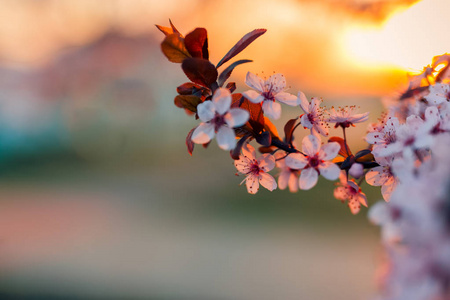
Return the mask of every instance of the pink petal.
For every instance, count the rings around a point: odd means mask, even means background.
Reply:
[[[278,101],[291,106],[295,106],[299,105],[299,103],[298,98],[294,95],[284,92],[280,92],[275,95],[275,99]]]
[[[438,108],[434,106],[430,106],[432,107],[428,107],[425,111],[425,118],[427,122],[431,122],[430,123],[435,125],[439,123],[440,119],[440,116]]]
[[[229,112],[224,116],[225,120],[229,127],[233,128],[235,127],[239,127],[243,125],[248,121],[249,117],[249,112],[243,109],[237,108],[233,108],[229,110]]]
[[[275,159],[273,155],[269,154],[263,154],[259,159],[258,157],[259,167],[265,172],[267,172],[271,170],[275,167]]]
[[[320,148],[320,143],[321,143],[319,139],[313,135],[307,135],[309,136],[305,136],[302,141],[302,149],[305,154],[309,156],[313,156],[317,154],[319,152]]]
[[[291,172],[290,173],[289,181],[288,183],[290,192],[294,193],[298,191],[299,187],[299,180],[295,173]]]
[[[262,108],[266,116],[275,120],[279,119],[281,115],[281,106],[279,103],[269,100],[265,100],[267,101],[263,101]]]
[[[364,175],[364,168],[362,164],[358,163],[354,163],[350,168],[349,170],[349,174],[353,177],[358,179]]]
[[[213,138],[215,134],[214,129],[214,125],[213,125],[209,123],[201,123],[193,132],[191,140],[195,143],[200,144],[204,144],[209,142]]]
[[[334,189],[334,197],[339,200],[343,201],[347,200],[349,196],[348,194],[348,190],[343,186],[339,186]]]
[[[256,75],[250,72],[248,72],[246,76],[246,78],[245,82],[247,85],[248,86],[260,92],[264,92],[264,80]]]
[[[304,170],[303,170],[300,176],[299,183],[299,185],[300,189],[304,190],[308,190],[315,186],[318,180],[318,172],[313,168],[308,168]]]
[[[277,73],[278,74],[274,74],[268,78],[268,79],[265,83],[271,88],[269,88],[274,95],[279,93],[286,89],[286,81],[284,75]]]
[[[358,199],[359,203],[360,203],[366,207],[368,207],[367,199],[365,194],[361,192],[359,192],[358,197]]]
[[[234,161],[234,164],[236,168],[240,173],[245,174],[249,173],[250,171],[251,161],[252,163],[251,159],[248,158],[243,156],[240,156],[240,159]]]
[[[220,148],[224,150],[230,150],[235,148],[236,144],[236,139],[235,135],[234,130],[226,126],[221,126],[218,131],[216,137],[217,142]]]
[[[202,103],[200,103],[197,107],[197,112],[199,117],[203,122],[207,122],[211,120],[214,116],[215,115],[215,111],[214,104],[210,101],[206,101]]]
[[[260,173],[259,176],[259,183],[264,187],[270,191],[272,191],[277,188],[277,184],[274,178],[270,175],[266,173]]]
[[[309,103],[304,93],[303,92],[299,92],[297,98],[298,96],[298,101],[302,109],[306,114],[310,112],[309,107]]]
[[[384,185],[381,187],[381,191],[383,198],[386,202],[389,202],[390,200],[391,195],[394,190],[396,186],[395,182],[392,182],[394,183]]]
[[[380,186],[382,185],[389,179],[390,175],[386,168],[382,166],[379,166],[372,169],[366,173],[365,179],[368,184],[374,186]]]
[[[307,158],[303,155],[299,153],[291,153],[293,154],[289,154],[285,159],[286,166],[287,166],[292,169],[298,169],[296,170],[303,169],[308,163],[308,162]]]
[[[255,103],[260,103],[265,100],[264,96],[263,96],[259,93],[253,90],[249,90],[247,91],[242,93],[244,97],[248,99],[250,102]]]
[[[353,201],[349,201],[348,205],[350,209],[352,214],[357,215],[355,214],[359,213],[360,209],[360,203],[358,201],[354,200]]]
[[[253,175],[249,175],[246,179],[246,185],[248,193],[252,194],[256,194],[256,193],[259,189],[259,180],[258,176]]]
[[[330,160],[334,159],[337,155],[340,149],[340,145],[336,142],[330,142],[321,147],[320,151],[319,152],[319,158],[323,160]]]
[[[282,190],[284,190],[288,185],[288,184],[290,177],[291,173],[288,169],[284,170],[279,174],[278,181],[278,187]]]
[[[215,111],[217,112],[221,115],[225,114],[230,108],[232,100],[230,91],[228,89],[224,88],[220,88],[216,90],[212,99],[213,104],[214,102]]]
[[[244,156],[250,159],[255,159],[256,155],[256,153],[254,147],[247,143],[242,148],[242,152],[243,156]]]
[[[340,168],[335,164],[327,161],[325,162],[320,164],[319,167],[320,174],[324,177],[329,180],[335,180],[339,178],[340,172]]]

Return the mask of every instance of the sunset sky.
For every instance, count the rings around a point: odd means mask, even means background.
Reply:
[[[91,42],[109,30],[117,30],[128,35],[151,34],[157,43],[163,38],[153,24],[167,25],[169,17],[184,35],[196,27],[208,28],[211,60],[216,63],[241,36],[255,28],[267,28],[268,32],[238,57],[254,59],[253,63],[237,70],[235,77],[242,78],[247,70],[259,73],[281,72],[286,75],[291,86],[323,95],[349,94],[382,95],[397,89],[406,80],[405,71],[418,71],[430,62],[433,56],[442,54],[450,48],[450,36],[443,31],[450,25],[447,17],[450,10],[447,0],[399,0],[395,1],[377,0],[325,0],[321,1],[303,0],[260,0],[256,6],[254,1],[182,1],[135,1],[131,6],[127,0],[112,0],[97,2],[87,0],[73,1],[25,1],[3,0],[0,15],[0,59],[5,65],[23,68],[43,66],[62,51]]]

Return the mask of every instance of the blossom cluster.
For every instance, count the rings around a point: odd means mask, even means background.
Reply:
[[[448,152],[450,148],[450,72],[450,55],[443,55],[434,58],[432,65],[425,68],[423,73],[411,78],[410,87],[389,107],[388,112],[380,122],[372,125],[366,138],[373,146],[372,153],[380,166],[373,169],[366,174],[367,182],[382,186],[383,196],[391,202],[378,202],[369,211],[369,218],[375,223],[381,226],[383,243],[389,258],[381,272],[384,276],[380,278],[383,288],[379,299],[394,300],[439,300],[450,299],[450,157]]]
[[[190,81],[178,86],[174,104],[185,110],[187,114],[201,120],[199,124],[188,133],[186,140],[188,151],[192,156],[195,143],[207,147],[214,138],[221,149],[229,151],[237,171],[245,176],[244,181],[248,192],[255,195],[261,186],[270,191],[289,188],[291,193],[316,187],[320,175],[330,181],[338,180],[333,197],[347,204],[353,214],[359,213],[362,205],[368,207],[367,198],[360,186],[364,182],[373,186],[380,186],[383,199],[369,210],[370,219],[382,227],[382,237],[388,256],[387,266],[381,279],[382,289],[379,300],[450,300],[450,157],[448,153],[450,146],[450,55],[446,54],[438,57],[422,73],[411,78],[408,89],[398,97],[390,99],[391,105],[378,121],[367,126],[367,133],[364,139],[369,145],[353,154],[345,133],[352,127],[368,120],[368,113],[358,113],[356,106],[328,109],[322,106],[322,99],[314,96],[310,101],[302,91],[294,95],[287,92],[285,76],[277,73],[266,79],[248,72],[244,82],[250,89],[242,93],[236,93],[236,82],[227,82],[235,67],[252,61],[248,60],[236,61],[219,73],[219,68],[243,50],[267,30],[257,29],[247,34],[215,65],[210,62],[206,29],[197,28],[184,37],[171,23],[169,27],[157,26],[166,36],[161,46],[163,52],[170,61],[181,64],[182,69]],[[281,118],[282,104],[299,110],[298,117],[285,122],[283,138],[271,121]],[[295,138],[298,127],[308,131],[301,142],[301,147],[297,147]],[[342,129],[342,137],[329,137],[330,124]],[[278,171],[277,175],[270,174],[276,167]],[[251,143],[260,145],[257,149]]]

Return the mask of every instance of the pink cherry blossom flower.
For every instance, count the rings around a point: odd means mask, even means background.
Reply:
[[[400,154],[409,158],[414,156],[414,153],[418,150],[429,148],[433,142],[433,138],[427,124],[419,116],[411,115],[406,120],[405,124],[400,125],[395,133],[396,139],[393,143],[388,144],[376,149],[374,148],[372,152],[376,157],[386,157]]]
[[[307,98],[303,92],[299,92],[298,97],[300,104],[300,106],[305,113],[301,117],[301,124],[306,128],[311,129],[311,134],[318,136],[320,134],[324,136],[328,136],[328,124],[324,120],[324,109],[320,107],[322,99],[315,97],[311,99],[311,102],[308,102]]]
[[[398,179],[394,175],[391,168],[392,158],[385,158],[381,157],[376,159],[380,166],[374,168],[367,172],[365,177],[366,181],[369,185],[376,186],[381,186],[381,191],[383,198],[386,202],[389,202],[392,193],[398,183]]]
[[[245,124],[249,118],[249,112],[240,108],[230,108],[232,100],[229,90],[224,88],[219,88],[213,95],[212,101],[205,101],[197,106],[197,113],[202,122],[194,131],[192,135],[192,142],[199,144],[203,144],[207,143],[217,134],[216,138],[219,146],[221,149],[228,150],[234,149],[236,145],[236,137],[233,129],[231,128],[239,127]]]
[[[429,94],[424,98],[432,105],[437,105],[447,101],[450,101],[450,85],[448,84],[437,83],[434,85],[429,86]]]
[[[318,180],[319,174],[329,180],[336,180],[339,176],[340,170],[337,165],[329,161],[335,158],[340,150],[340,146],[338,143],[334,142],[329,143],[321,147],[319,139],[313,135],[308,135],[302,139],[302,150],[304,154],[296,153],[289,154],[286,158],[286,164],[290,169],[302,170],[299,180],[299,187],[303,190],[308,190],[315,186]]]
[[[378,151],[386,146],[391,144],[395,142],[397,138],[396,137],[396,132],[400,125],[399,120],[395,117],[387,117],[387,118],[383,127],[378,126],[374,126],[372,131],[367,134],[365,140],[370,144],[374,144],[372,152],[375,157],[379,156]]]
[[[352,213],[353,214],[357,214],[360,210],[361,204],[367,207],[367,200],[366,196],[359,187],[354,180],[348,180],[346,175],[344,171],[342,171],[339,176],[340,182],[334,191],[334,197],[339,200],[343,202],[348,201],[348,205]]]
[[[259,189],[260,184],[264,187],[270,191],[272,191],[277,188],[277,184],[274,178],[266,172],[272,170],[275,166],[275,159],[272,155],[268,154],[264,154],[257,159],[256,156],[255,149],[251,145],[247,144],[242,149],[242,155],[240,155],[239,160],[235,160],[235,166],[240,173],[247,176],[241,184],[245,181],[246,183],[247,189],[250,194],[255,194]]]
[[[358,107],[354,106],[348,106],[344,107],[339,107],[336,111],[333,106],[329,113],[329,117],[328,117],[327,121],[331,123],[335,123],[335,128],[340,126],[344,128],[351,127],[349,126],[354,126],[355,123],[359,123],[367,121],[368,119],[369,112],[364,113],[360,114],[354,114]]]
[[[286,81],[283,75],[278,73],[271,76],[266,80],[265,80],[250,72],[247,72],[245,84],[258,91],[251,90],[244,92],[243,95],[253,103],[262,103],[262,107],[264,114],[273,119],[279,119],[281,115],[281,105],[275,101],[275,100],[291,106],[295,106],[299,104],[299,101],[296,96],[285,92],[286,86]]]
[[[281,171],[278,177],[278,187],[283,190],[289,187],[290,192],[294,193],[298,191],[299,187],[299,176],[302,171],[294,169],[289,168],[286,164],[285,159],[286,154],[278,152],[274,155],[277,159],[276,163],[277,167],[281,169]]]

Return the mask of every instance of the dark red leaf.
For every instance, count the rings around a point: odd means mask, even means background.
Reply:
[[[221,87],[222,87],[225,82],[227,81],[235,67],[241,64],[245,63],[252,62],[252,60],[248,60],[246,59],[244,60],[240,60],[235,62],[226,68],[219,76],[218,83],[220,88]]]
[[[256,141],[263,146],[268,147],[271,145],[272,139],[270,132],[266,131],[264,131],[260,134],[256,135]]]
[[[205,87],[210,88],[215,84],[217,79],[218,75],[217,69],[207,60],[199,58],[186,58],[182,63],[182,68],[187,77],[193,82]]]
[[[235,82],[229,82],[226,86],[226,88],[231,92],[229,93],[233,93],[236,89],[236,85]]]
[[[231,107],[239,107],[248,111],[250,115],[249,121],[248,122],[252,129],[255,135],[263,131],[265,122],[264,121],[264,117],[262,109],[261,104],[256,104],[251,102],[240,94],[241,93],[232,94],[232,103]]]
[[[288,120],[284,127],[285,138],[285,142],[289,144],[291,144],[292,141],[294,128],[298,119],[299,118],[294,118],[296,119],[292,119]]]
[[[257,38],[263,34],[268,30],[265,29],[256,29],[248,33],[237,42],[233,47],[221,60],[217,65],[216,67],[218,68],[223,64],[235,56],[243,50],[249,45]]]
[[[198,104],[202,103],[202,101],[199,97],[192,95],[179,95],[175,97],[174,102],[177,107],[186,109],[192,112],[196,113]]]
[[[187,136],[186,139],[186,144],[188,152],[191,155],[191,157],[194,149],[194,144],[191,139],[193,133],[196,128],[196,127],[191,130],[190,131]]]
[[[185,44],[188,51],[191,55],[192,57],[201,58],[208,60],[209,56],[207,48],[207,32],[205,28],[196,28],[195,30],[185,36]],[[204,53],[204,47],[206,43],[206,53]]]
[[[349,156],[352,156],[352,154],[349,147],[346,144],[343,138],[339,137],[330,137],[328,141],[329,142],[335,142],[339,143],[340,147],[340,150],[338,154],[346,158]]]

